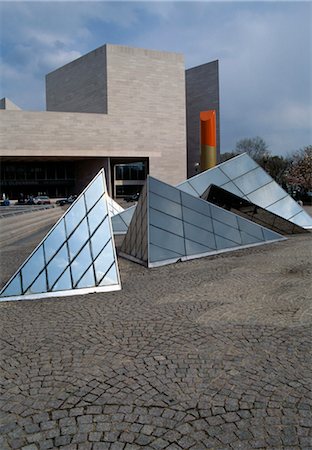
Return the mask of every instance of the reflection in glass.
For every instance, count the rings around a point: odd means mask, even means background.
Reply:
[[[230,182],[223,185],[222,184],[222,188],[240,197],[243,197],[244,195],[244,193],[238,189],[238,187],[232,182]]]
[[[105,220],[90,239],[91,243],[93,258],[96,258],[107,242],[110,238],[110,233],[108,219],[107,217]]]
[[[201,214],[188,208],[183,207],[183,216],[184,222],[187,222],[195,225],[206,230],[213,232],[212,221],[210,217],[206,215]]]
[[[223,163],[219,166],[222,171],[231,179],[236,178],[258,167],[257,163],[250,157],[246,154],[242,154],[227,161]],[[212,184],[218,184],[217,182]]]
[[[85,196],[87,208],[88,212],[92,207],[104,193],[105,191],[104,192],[103,178],[101,174],[92,182],[92,183],[88,188],[85,193]]]
[[[89,233],[87,221],[88,220],[84,219],[68,240],[68,244],[70,256],[71,261],[74,258],[78,252],[83,246],[89,238]]]
[[[70,274],[70,269],[68,268],[62,275],[55,284],[52,290],[55,291],[60,291],[72,289],[72,286]]]
[[[74,286],[78,282],[80,278],[88,268],[91,265],[92,261],[89,244],[88,242],[78,255],[72,262],[71,264],[71,268]]]
[[[112,226],[114,234],[119,234],[117,233],[123,234],[127,232],[128,228],[128,227],[118,214],[111,218]]]
[[[191,210],[193,210],[206,216],[211,216],[210,206],[208,202],[204,201],[196,201],[195,203],[193,197],[185,193],[182,193],[181,198],[182,196],[182,204]]]
[[[105,247],[98,257],[95,259],[94,264],[96,279],[96,284],[100,283],[105,274],[114,261],[114,254],[111,240]]]
[[[210,248],[206,246],[199,244],[198,242],[190,241],[186,239],[185,243],[186,247],[186,254],[187,256],[196,255],[200,255],[201,253],[205,253],[214,251],[215,249],[215,244],[213,248]]]
[[[258,239],[259,240],[263,240],[263,236],[262,229],[261,227],[251,222],[238,217],[238,225],[240,230]]]
[[[43,293],[47,291],[47,284],[45,271],[43,272],[42,272],[32,285],[29,287],[25,293],[26,294],[28,294]]]
[[[120,214],[120,216],[125,223],[129,226],[130,223],[133,216],[134,212],[136,208],[136,206],[135,205],[128,208]]]
[[[149,261],[151,262],[155,262],[174,259],[178,259],[181,258],[181,254],[171,251],[167,249],[161,248],[150,243],[149,248]],[[145,260],[147,260],[147,256],[148,255],[143,255],[143,260],[145,256]]]
[[[246,245],[255,243],[259,243],[260,241],[259,239],[246,233],[242,231],[241,232],[241,240],[242,245]],[[260,239],[263,240],[263,239],[264,238]]]
[[[294,217],[292,218],[292,222],[300,226],[312,229],[312,219],[310,215],[308,214],[303,210],[301,212]]]
[[[150,213],[149,217],[151,225],[155,225],[156,227],[161,228],[176,234],[183,236],[183,225],[182,221],[163,213],[159,211],[157,211],[151,208],[149,213]],[[139,234],[139,230],[138,233],[136,234]]]
[[[107,210],[104,198],[102,197],[90,212],[89,211],[88,217],[88,221],[90,229],[90,233],[92,234],[97,227],[103,220],[107,214]]]
[[[179,185],[179,189],[182,191],[187,193],[193,196],[198,197],[199,195],[197,191],[192,187],[190,183],[186,181],[186,182],[183,183]]]
[[[264,239],[267,241],[273,240],[277,240],[277,239],[281,238],[281,236],[273,231],[265,228],[263,228]]]
[[[283,217],[290,218],[294,216],[299,213],[302,209],[300,205],[294,200],[289,196],[288,196],[271,205],[267,207],[268,210],[274,213]]]
[[[200,229],[188,223],[184,223],[185,233],[185,238],[189,240],[194,241],[198,243],[213,249],[216,247],[215,243],[214,234],[210,232],[203,229]]]
[[[21,271],[23,288],[24,292],[28,288],[35,278],[44,267],[45,266],[43,250],[42,244],[24,265]]]
[[[237,244],[239,245],[241,244],[241,240],[240,233],[237,229],[215,220],[213,220],[213,224],[215,233],[216,235],[221,236],[229,240],[233,241]]]
[[[61,220],[46,238],[44,242],[44,249],[46,258],[46,262],[48,262],[55,253],[66,239],[65,230],[64,220]]]
[[[57,254],[55,256],[50,262],[47,266],[48,282],[49,288],[50,290],[57,279],[61,274],[67,266],[69,262],[68,258],[68,254],[66,246],[66,244],[64,244]]]
[[[174,234],[167,232],[150,225],[150,242],[158,246],[175,252],[181,255],[185,255],[184,242],[183,237],[178,236]]]
[[[221,222],[225,223],[232,227],[236,228],[238,227],[237,222],[237,217],[236,215],[225,210],[219,207],[212,205],[211,204],[211,209],[212,217],[217,220]]]
[[[7,287],[0,295],[0,297],[6,297],[20,295],[22,294],[21,285],[21,280],[20,273],[18,273],[13,279]]]
[[[217,235],[215,236],[217,248],[219,250],[227,249],[228,248],[237,247],[238,245],[238,244],[232,241],[226,239],[220,236]]]
[[[95,286],[95,283],[93,266],[91,266],[83,276],[78,283],[76,287],[79,288],[83,288]]]
[[[160,182],[152,177],[149,177],[149,191],[170,200],[174,202],[180,203],[180,191],[173,187],[162,182]]]
[[[212,184],[222,185],[230,181],[226,175],[217,167],[215,167],[204,172],[189,179],[188,181],[193,188],[198,192],[200,197],[206,189]]]
[[[83,196],[78,199],[77,200],[68,211],[65,217],[67,236],[69,236],[86,214],[85,205]]]
[[[115,264],[112,265],[112,266],[98,285],[103,286],[114,284],[118,284],[118,277]]]
[[[181,204],[176,203],[164,198],[154,194],[155,193],[150,193],[149,196],[149,203],[150,207],[163,212],[167,214],[179,218],[177,219],[182,219]]]
[[[245,174],[238,178],[234,180],[235,185],[246,195],[262,186],[268,184],[272,179],[262,168],[258,167],[250,172]]]
[[[248,194],[247,199],[252,202],[264,208],[265,208],[279,200],[283,198],[287,195],[285,191],[274,181],[272,179],[272,182],[264,186],[253,192]]]

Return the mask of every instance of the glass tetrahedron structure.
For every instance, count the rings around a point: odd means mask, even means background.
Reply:
[[[220,164],[213,168],[194,176],[176,187],[197,197],[201,197],[210,185],[214,184],[267,210],[295,224],[307,229],[312,229],[312,218],[294,199],[275,182],[267,172],[263,169],[248,155],[244,153]]]
[[[307,230],[267,210],[256,205],[245,199],[225,190],[219,186],[211,185],[209,187],[201,197],[209,202],[219,206],[225,209],[248,219],[265,227],[273,230],[283,235],[297,234],[302,233],[308,233]]]
[[[121,246],[120,255],[149,267],[153,267],[219,253],[286,239],[279,234],[208,202],[202,199],[198,198],[160,181],[152,177],[148,177],[135,210],[127,233]]]
[[[134,205],[122,211],[117,213],[111,218],[112,222],[113,231],[115,235],[122,234],[126,234],[133,215],[136,207],[136,205]]]
[[[124,208],[122,207],[115,201],[109,196],[107,196],[108,212],[111,218],[118,214],[119,214],[124,211]]]
[[[108,211],[107,196],[104,170],[101,170],[46,236],[0,292],[0,301],[43,298],[48,297],[74,295],[96,292],[119,290],[121,287],[111,223]]]

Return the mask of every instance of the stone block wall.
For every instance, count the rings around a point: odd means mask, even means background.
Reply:
[[[62,67],[46,75],[46,107],[48,111],[53,111],[99,113],[107,113],[107,90],[106,67],[106,46],[103,46]]]

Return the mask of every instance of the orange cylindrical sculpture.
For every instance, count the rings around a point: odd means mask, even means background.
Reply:
[[[201,156],[200,167],[201,171],[203,171],[213,167],[217,164],[217,155],[216,132],[216,110],[209,110],[207,111],[200,112],[200,129],[201,143],[200,141],[201,149]]]

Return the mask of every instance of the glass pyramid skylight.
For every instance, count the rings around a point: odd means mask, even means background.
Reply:
[[[166,184],[149,176],[141,194],[126,235],[121,247],[120,255],[150,267],[158,266],[195,258],[267,243],[286,239],[279,234],[199,198],[193,196],[176,188]]]
[[[108,211],[111,218],[120,213],[124,211],[124,208],[122,207],[114,200],[109,196],[107,194],[107,197]]]
[[[209,187],[201,197],[209,202],[219,206],[227,210],[246,218],[263,226],[271,229],[283,235],[286,235],[302,233],[308,233],[307,230],[261,207],[218,186],[210,185]]]
[[[133,215],[136,207],[136,205],[134,205],[120,212],[115,214],[112,218],[112,225],[114,234],[126,234]]]
[[[296,201],[274,181],[268,173],[263,169],[248,155],[244,153],[220,164],[185,181],[177,186],[181,190],[197,197],[201,197],[208,187],[212,184],[216,185],[265,209],[295,224],[307,229],[312,229],[312,219]]]
[[[60,219],[0,292],[0,301],[43,298],[47,297],[76,295],[94,292],[112,291],[121,289],[119,274],[110,218],[108,212],[107,197],[104,170],[101,170],[82,193]]]

